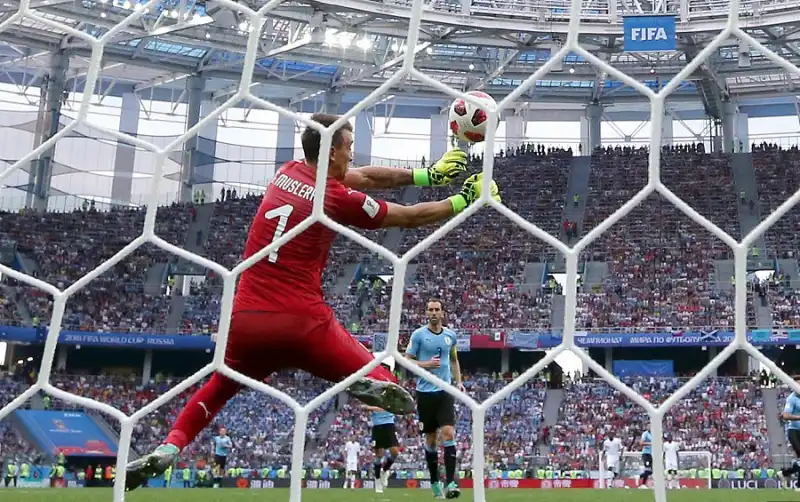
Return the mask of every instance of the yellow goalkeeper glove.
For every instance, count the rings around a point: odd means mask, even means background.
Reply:
[[[461,192],[448,198],[452,204],[454,214],[459,214],[471,204],[480,198],[482,186],[483,173],[479,173],[470,176],[464,181]],[[492,180],[491,185],[491,198],[498,202],[502,202],[499,193],[499,189],[496,183]]]
[[[441,186],[449,184],[453,179],[466,171],[467,165],[467,154],[459,149],[453,149],[445,154],[442,158],[430,167],[413,169],[412,173],[413,177],[414,185],[421,186]]]

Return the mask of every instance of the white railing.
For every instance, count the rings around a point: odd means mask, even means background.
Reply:
[[[271,0],[257,11],[230,0],[217,0],[220,5],[238,12],[256,28],[249,34],[243,72],[237,93],[188,131],[162,148],[119,132],[97,127],[105,133],[156,153],[152,191],[142,234],[111,258],[64,290],[0,265],[0,272],[53,294],[53,313],[37,383],[0,410],[0,420],[39,391],[106,413],[121,423],[114,501],[122,502],[133,425],[214,370],[286,403],[296,414],[293,442],[290,501],[300,502],[304,447],[309,413],[377,366],[389,354],[410,372],[426,378],[463,402],[473,412],[472,439],[474,446],[474,478],[485,479],[484,423],[487,409],[505,398],[567,350],[577,355],[588,367],[649,413],[652,428],[656,502],[666,502],[663,454],[663,415],[738,349],[745,350],[800,394],[800,386],[746,339],[747,265],[748,247],[800,200],[800,190],[738,242],[690,207],[660,181],[661,137],[652,138],[649,156],[648,183],[641,191],[571,248],[489,197],[494,158],[485,156],[483,168],[484,176],[481,199],[400,257],[329,218],[323,210],[329,160],[325,155],[318,169],[313,214],[277,240],[231,270],[166,242],[154,233],[158,189],[167,156],[234,104],[244,100],[317,129],[322,135],[321,151],[330,150],[333,132],[409,76],[449,96],[482,106],[475,100],[427,76],[414,67],[414,52],[408,52],[399,71],[328,128],[252,95],[249,91],[265,14],[280,4],[280,0]],[[404,288],[393,288],[387,348],[366,366],[303,406],[286,394],[229,368],[224,362],[236,278],[243,271],[318,221],[393,262],[395,283],[404,284],[409,262],[448,232],[479,210],[496,210],[563,254],[566,259],[566,302],[562,344],[482,404],[406,359],[397,349]],[[736,266],[735,307],[735,340],[658,408],[616,378],[575,345],[576,285],[580,253],[654,191],[659,193],[731,248]],[[219,337],[212,363],[129,417],[109,405],[61,391],[49,382],[66,301],[76,292],[147,242],[210,269],[225,280]],[[740,0],[730,0],[731,15],[725,29],[657,93],[596,57],[578,44],[583,2],[571,1],[568,32],[563,48],[496,106],[488,110],[488,124],[496,124],[499,111],[509,108],[571,51],[616,79],[621,80],[651,101],[652,131],[662,131],[665,98],[695,71],[725,40],[736,36],[790,72],[800,75],[800,70],[773,53],[739,28]],[[100,38],[44,18],[30,7],[30,0],[21,0],[18,12],[0,22],[0,32],[8,29],[24,18],[33,18],[87,43],[91,48],[91,60],[79,113],[77,119],[0,174],[0,181],[56,143],[80,123],[88,123],[88,109],[101,66],[104,48],[125,26],[136,22],[147,9],[136,10]],[[415,0],[410,18],[407,46],[417,47],[423,2]],[[479,482],[472,493],[476,501],[486,501],[486,488]],[[492,152],[496,131],[490,125],[485,147]],[[144,7],[155,8],[155,0]]]
[[[492,17],[495,16],[534,19],[541,21],[569,21],[571,11],[570,2],[566,0],[472,0],[468,14]],[[717,19],[726,19],[730,10],[730,2],[726,0],[677,0],[669,3],[665,13],[673,14],[685,21]],[[633,2],[624,0],[583,0],[579,10],[582,19],[589,22],[599,22],[622,25],[623,15],[637,13]],[[751,18],[761,15],[795,11],[800,8],[800,0],[741,0],[736,7],[740,17]],[[434,11],[461,14],[460,4],[449,2],[426,2],[426,8]],[[376,3],[400,7],[411,7],[413,0],[370,0]]]

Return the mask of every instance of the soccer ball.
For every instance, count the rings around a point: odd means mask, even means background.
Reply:
[[[449,120],[450,128],[453,134],[460,139],[472,143],[476,143],[484,141],[486,133],[486,127],[488,119],[488,111],[489,106],[496,103],[494,99],[489,95],[480,91],[470,91],[467,94],[486,104],[481,106],[476,106],[460,98],[457,99],[451,104],[449,112]]]

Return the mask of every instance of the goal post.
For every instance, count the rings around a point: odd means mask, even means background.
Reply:
[[[704,482],[694,484],[695,488],[712,488],[712,454],[708,451],[681,451],[678,455],[678,472],[677,477],[680,481],[687,480],[701,480]],[[629,480],[635,480],[640,476],[644,469],[641,452],[627,451],[622,454],[619,462],[620,470],[618,480],[614,481],[612,476],[607,467],[607,460],[604,453],[600,452],[598,465],[600,470],[598,474],[600,488],[611,488],[612,486],[629,487]]]

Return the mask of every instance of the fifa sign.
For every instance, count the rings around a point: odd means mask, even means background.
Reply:
[[[631,28],[631,37],[632,41],[668,40],[665,29],[661,27],[647,27],[645,28]]]
[[[659,52],[674,51],[676,47],[676,21],[673,15],[642,15],[640,16],[626,16],[623,21],[624,31],[624,51],[629,52]]]

